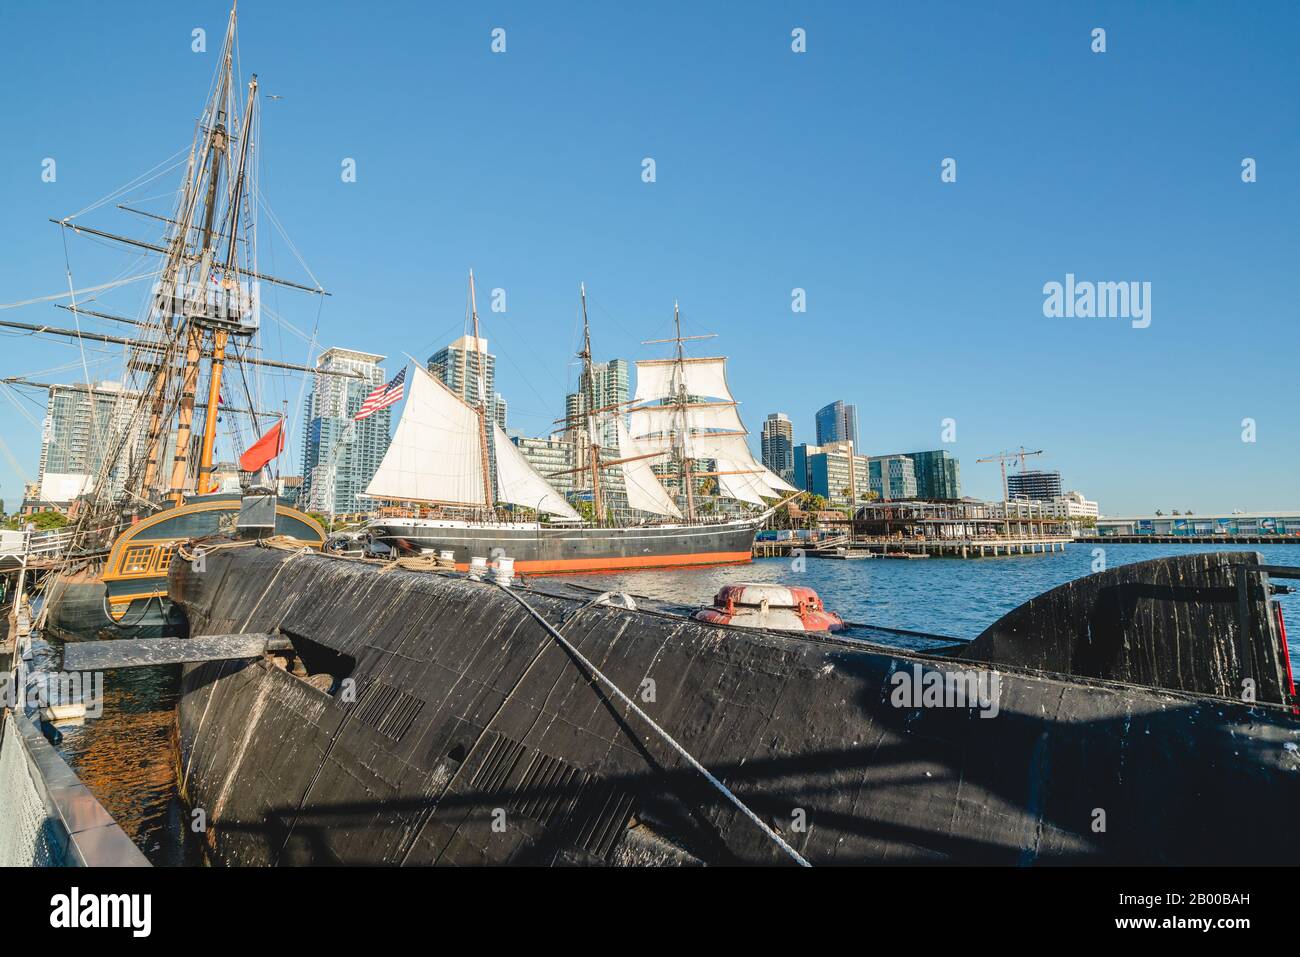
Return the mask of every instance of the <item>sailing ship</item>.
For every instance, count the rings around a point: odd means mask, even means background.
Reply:
[[[564,420],[576,467],[543,476],[487,413],[483,351],[471,270],[469,296],[475,375],[468,380],[462,367],[459,382],[477,381],[477,400],[471,404],[418,364],[392,444],[365,492],[370,498],[402,503],[368,525],[371,539],[406,553],[434,553],[467,570],[474,559],[510,558],[519,572],[542,574],[745,563],[751,560],[755,532],[780,504],[780,497],[798,491],[754,459],[726,375],[726,356],[687,357],[684,343],[714,336],[682,336],[680,309],[674,304],[674,336],[643,344],[672,344],[673,357],[637,361],[637,388],[631,401],[597,408],[585,285],[579,286],[583,327],[580,421]],[[586,520],[552,482],[562,474],[574,474],[584,504],[591,503]],[[505,521],[502,506],[533,513],[529,521]],[[459,360],[466,365],[470,350],[462,349]],[[706,487],[719,493],[703,502]],[[603,445],[612,434],[617,448]]]
[[[179,542],[232,531],[248,499],[240,488],[221,487],[215,477],[218,421],[226,420],[228,443],[237,456],[247,443],[240,416],[251,417],[252,433],[282,438],[285,415],[258,411],[260,369],[339,375],[265,357],[262,350],[260,289],[263,283],[327,296],[323,288],[274,277],[257,270],[256,210],[263,201],[255,181],[254,141],[259,137],[258,78],[252,74],[244,93],[236,79],[236,10],[232,8],[216,75],[191,143],[183,182],[171,217],[119,205],[121,209],[164,223],[164,234],[158,242],[143,241],[81,224],[75,214],[55,221],[63,230],[162,256],[160,267],[140,275],[154,283],[139,319],[85,308],[69,277],[69,308],[77,322],[74,329],[9,322],[0,325],[44,335],[56,335],[81,348],[100,343],[125,346],[126,411],[106,425],[95,421],[93,439],[103,443],[102,462],[76,520],[70,559],[47,580],[42,623],[63,637],[149,637],[183,633],[186,621],[167,599],[167,575]],[[263,533],[284,535],[300,544],[319,549],[326,535],[318,522],[274,497],[262,475]],[[131,338],[97,333],[81,325],[98,320],[132,326]],[[240,466],[255,471],[270,458],[248,463],[249,451]],[[87,383],[94,418],[94,385]],[[40,385],[10,378],[19,385]]]

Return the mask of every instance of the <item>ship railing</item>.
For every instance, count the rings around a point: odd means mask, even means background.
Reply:
[[[62,532],[31,533],[18,540],[8,539],[0,549],[0,555],[8,557],[16,557],[26,554],[33,557],[56,557],[64,553],[73,542],[76,531],[69,530]]]

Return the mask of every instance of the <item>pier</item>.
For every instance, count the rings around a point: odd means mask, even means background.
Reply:
[[[25,605],[8,604],[0,620],[0,866],[102,867],[149,866],[147,859],[46,738],[41,727],[24,713],[28,679],[24,659],[30,640]]]
[[[1018,503],[991,507],[980,502],[877,502],[861,507],[852,520],[846,518],[831,525],[837,533],[810,540],[791,536],[785,539],[755,541],[754,557],[790,556],[797,551],[808,557],[843,559],[879,557],[894,558],[979,558],[1043,554],[1063,550],[1074,538],[1065,519],[1018,507]]]
[[[959,539],[850,538],[845,537],[824,542],[810,542],[799,540],[755,541],[754,557],[804,556],[812,558],[845,559],[884,557],[889,558],[926,558],[930,557],[969,558],[999,557],[1049,553],[1064,549],[1073,539],[1067,537],[999,537]]]
[[[1131,535],[1093,535],[1074,539],[1080,543],[1093,544],[1201,544],[1219,545],[1226,544],[1252,544],[1263,545],[1286,544],[1300,544],[1300,535],[1290,534],[1267,535],[1259,534],[1192,534],[1133,534]]]

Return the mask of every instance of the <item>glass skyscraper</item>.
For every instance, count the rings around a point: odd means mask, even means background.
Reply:
[[[931,501],[956,500],[961,499],[959,462],[946,449],[920,452],[904,453],[914,463],[918,498]]]
[[[488,351],[488,339],[463,336],[428,358],[427,369],[472,408],[478,408],[480,396],[478,374],[481,362],[484,380],[482,394],[486,402],[488,421],[495,421],[505,431],[507,406],[505,399],[495,391],[495,356]]]
[[[352,421],[366,395],[387,379],[384,368],[379,364],[385,356],[332,347],[317,358],[317,369],[360,373],[361,379],[329,375],[317,375],[308,402],[305,426],[301,489],[297,507],[320,512],[350,513],[362,511],[369,507],[369,502],[358,498],[368,485],[389,446],[392,408],[385,408],[358,422]]]
[[[837,400],[818,411],[815,416],[817,445],[822,446],[840,442],[852,442],[855,449],[859,448],[856,406]]]
[[[615,405],[626,406],[629,399],[629,366],[626,359],[612,359],[605,362],[592,364],[593,383],[593,397],[596,409],[607,409]],[[566,395],[566,419],[570,428],[585,429],[586,402],[585,394],[582,390]],[[614,416],[606,416],[602,427],[601,446],[607,448],[617,448],[617,428]]]
[[[791,421],[785,413],[777,412],[768,415],[763,425],[761,435],[761,453],[763,465],[787,482],[792,482],[794,474],[794,459],[793,426]]]
[[[133,432],[115,462],[109,463],[107,491],[114,495],[120,492],[131,465],[139,463],[147,453],[148,415],[136,415],[139,394],[114,381],[102,381],[95,384],[54,385],[50,387],[43,431],[38,481],[43,482],[47,475],[85,475],[87,489],[92,487],[118,437],[129,429]]]

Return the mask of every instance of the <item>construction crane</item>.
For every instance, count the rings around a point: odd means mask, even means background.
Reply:
[[[1018,459],[1020,468],[1023,473],[1026,458],[1045,454],[1043,450],[1027,451],[1023,445],[1016,451],[1005,451],[976,459],[977,463],[999,462],[1001,471],[1004,504],[1009,501],[1009,494],[1007,480],[1007,462]]]

